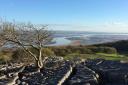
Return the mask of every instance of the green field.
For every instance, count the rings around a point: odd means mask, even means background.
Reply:
[[[99,58],[109,60],[123,60],[128,61],[128,57],[124,55],[116,54],[107,54],[103,53],[89,54],[78,54],[75,53],[67,55],[63,58],[68,59],[70,60],[78,57],[82,59],[94,59]]]

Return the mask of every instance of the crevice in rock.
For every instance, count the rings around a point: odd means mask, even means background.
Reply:
[[[69,78],[65,81],[63,85],[99,85],[99,80],[96,76],[97,74],[92,70],[81,64],[73,68],[73,70]]]
[[[75,75],[77,71],[76,67],[73,67],[72,72],[68,78],[67,78],[63,84],[64,85],[69,85],[69,80]]]
[[[101,72],[94,69],[92,69],[89,67],[87,68],[89,68],[97,73],[99,77],[98,79],[99,85],[104,85],[108,82],[105,80],[108,80],[103,78],[105,78],[104,74],[103,76]]]

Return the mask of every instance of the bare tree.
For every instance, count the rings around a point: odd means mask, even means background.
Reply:
[[[12,44],[16,46],[22,47],[24,51],[30,54],[30,56],[32,56],[34,58],[36,66],[39,68],[42,68],[43,66],[43,64],[47,58],[48,57],[42,56],[42,48],[48,43],[52,40],[51,33],[50,31],[46,30],[47,26],[41,25],[35,25],[30,23],[24,24],[26,23],[20,23],[20,24],[13,22],[12,23],[8,22],[2,22],[0,25],[0,39],[11,45]],[[34,54],[29,48],[35,49],[38,53],[39,54]]]

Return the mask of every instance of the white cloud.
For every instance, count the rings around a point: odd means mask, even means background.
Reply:
[[[70,24],[66,25],[67,24],[61,25],[57,24],[53,26],[51,24],[50,28],[51,26],[51,29],[58,30],[64,30],[73,31],[71,30],[76,31],[86,31],[101,32],[117,32],[126,33],[127,32],[128,34],[128,24],[127,23],[117,22],[110,22],[106,23],[98,25],[68,25]]]
[[[112,32],[128,32],[128,24],[127,23],[117,22],[110,22],[112,23],[108,23],[103,26],[99,27],[102,28],[104,29],[100,29],[103,31]]]

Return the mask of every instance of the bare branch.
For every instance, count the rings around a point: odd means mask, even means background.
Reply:
[[[7,22],[3,22],[1,23],[0,24],[0,40],[4,41],[5,42],[12,43],[19,46],[23,48],[24,51],[28,53],[33,57],[34,57],[35,61],[40,61],[40,64],[43,63],[40,59],[43,59],[40,57],[42,57],[41,55],[42,47],[44,47],[47,43],[51,41],[52,37],[51,38],[51,33],[45,29],[48,26],[36,25],[29,23],[25,24],[25,23],[16,24],[14,21],[13,23]],[[32,52],[30,51],[32,50],[28,49],[28,47],[35,49],[39,52],[39,56],[38,56]]]

